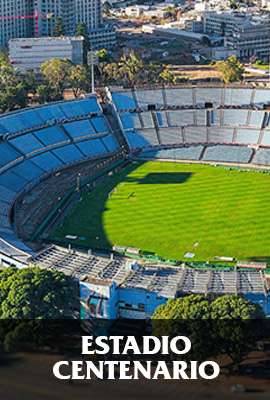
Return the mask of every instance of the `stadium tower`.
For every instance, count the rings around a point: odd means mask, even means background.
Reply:
[[[0,0],[0,46],[2,47],[6,45],[9,39],[13,38],[33,36],[34,32],[34,23],[35,17],[34,13],[33,0]]]

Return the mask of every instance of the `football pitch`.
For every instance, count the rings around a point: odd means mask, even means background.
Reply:
[[[63,240],[68,235],[78,236],[77,240],[70,242],[93,248],[111,249],[113,245],[135,247],[145,251],[153,252],[164,257],[182,260],[187,253],[194,255],[193,260],[211,260],[218,256],[234,257],[239,259],[262,260],[270,260],[270,174],[256,171],[245,171],[205,165],[162,162],[141,162],[128,165],[120,173],[106,177],[105,181],[89,193],[84,194],[82,199],[52,235],[51,240]]]

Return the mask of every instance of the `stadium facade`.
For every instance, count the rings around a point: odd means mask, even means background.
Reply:
[[[174,160],[203,163],[215,163],[269,169],[270,165],[270,93],[268,89],[232,87],[194,88],[183,87],[142,90],[113,91],[107,90],[107,102],[101,106],[96,96],[91,95],[82,100],[54,103],[0,116],[0,260],[3,265],[15,265],[19,267],[36,264],[43,268],[56,268],[80,280],[83,319],[95,316],[106,318],[124,317],[133,318],[149,318],[156,307],[169,299],[192,293],[212,294],[241,294],[262,305],[269,315],[269,290],[265,273],[262,269],[226,268],[222,270],[189,268],[189,265],[171,266],[155,262],[133,261],[123,256],[112,255],[108,258],[95,255],[91,249],[86,253],[54,246],[44,249],[44,243],[36,243],[34,232],[45,218],[54,203],[61,200],[68,188],[75,184],[78,192],[84,177],[92,176],[92,184],[96,184],[102,175],[117,171],[121,162],[128,162],[133,158]],[[34,188],[35,207],[29,206],[24,200],[24,195]],[[60,175],[62,184],[49,186],[45,183],[52,182]],[[87,190],[92,187],[88,181]]]

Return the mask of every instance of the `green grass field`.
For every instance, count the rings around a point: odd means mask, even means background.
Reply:
[[[270,175],[259,172],[250,172],[226,169],[221,167],[158,162],[148,162],[129,165],[117,175],[106,178],[105,182],[83,198],[59,228],[52,234],[52,239],[64,239],[66,235],[75,235],[80,238],[74,243],[97,248],[110,248],[114,245],[136,247],[146,251],[150,251],[164,257],[183,259],[186,252],[195,253],[194,260],[209,260],[217,256],[231,256],[240,259],[270,259]]]

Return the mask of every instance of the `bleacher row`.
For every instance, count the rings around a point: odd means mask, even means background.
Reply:
[[[133,270],[128,269],[126,265],[125,259],[109,259],[62,248],[56,246],[52,246],[33,257],[31,262],[38,265],[42,268],[54,268],[63,272],[68,275],[76,277],[81,281],[88,280],[105,280],[107,283],[114,282],[126,289],[135,288],[141,289],[157,293],[159,297],[170,298],[174,298],[177,294],[198,293],[204,294],[211,293],[223,294],[228,293],[234,294],[259,293],[265,293],[264,277],[260,271],[252,270],[248,271],[240,270],[227,270],[215,271],[209,269],[205,270],[175,267],[167,267],[156,265],[142,266]]]
[[[135,112],[120,112],[120,116],[123,128],[127,130],[132,129],[154,128],[156,124],[158,128],[193,126],[225,127],[227,128],[239,126],[244,128],[261,129],[269,129],[269,120],[270,116],[269,111],[240,109],[220,109],[216,110],[196,109],[192,109],[184,110],[181,109],[177,110],[155,111],[155,110]]]
[[[194,116],[188,119],[187,115],[194,112],[178,110],[179,111],[161,112],[156,112],[126,113],[120,114],[122,128],[131,148],[136,148],[145,147],[148,142],[150,146],[161,145],[204,143],[217,143],[253,145],[270,146],[270,129],[266,128],[262,129],[249,126],[239,126],[236,115],[234,123],[228,126],[216,125],[206,125],[205,121],[200,120],[198,126],[195,122]],[[241,112],[238,119],[238,121],[241,119]]]
[[[45,176],[78,162],[106,157],[118,151],[119,145],[110,128],[109,124],[104,116],[95,96],[82,100],[57,103],[19,112],[8,114],[0,117],[0,237],[13,240],[15,245],[24,248],[21,242],[17,240],[10,225],[9,213],[12,205],[19,193],[41,180]]]
[[[131,152],[141,150],[141,158],[157,158],[183,160],[195,160],[238,163],[251,163],[266,166],[270,165],[270,133],[269,125],[270,117],[269,111],[249,108],[252,104],[262,108],[270,102],[270,91],[266,89],[240,89],[210,88],[170,89],[166,88],[154,90],[134,90],[118,92],[112,92],[111,96],[118,111],[121,128]],[[213,109],[207,109],[202,104],[207,102],[213,105]],[[176,108],[180,106],[197,107],[192,109]],[[223,108],[233,104],[237,108]],[[203,108],[198,108],[200,104]]]
[[[110,94],[111,99],[115,105],[118,111],[147,110],[150,104],[158,109],[163,109],[183,107],[205,107],[205,103],[211,104],[215,107],[225,106],[227,107],[256,106],[259,108],[270,102],[270,90],[261,88],[218,88],[187,87],[183,88],[171,88],[149,89],[140,89],[115,91]]]

